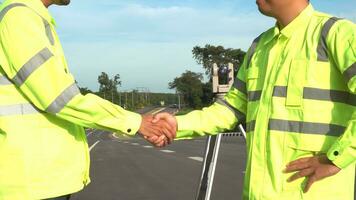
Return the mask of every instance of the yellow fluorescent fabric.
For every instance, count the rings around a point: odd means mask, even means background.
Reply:
[[[346,20],[334,18],[325,14],[314,11],[310,4],[301,14],[282,30],[277,27],[272,28],[265,32],[255,39],[235,80],[235,84],[225,98],[228,106],[213,105],[200,111],[195,111],[183,116],[177,116],[178,124],[178,138],[187,138],[216,133],[229,129],[237,123],[244,123],[244,117],[234,116],[232,107],[246,114],[247,134],[247,150],[248,156],[246,173],[244,183],[243,199],[254,200],[273,200],[277,199],[300,200],[313,200],[317,199],[330,200],[354,200],[354,186],[356,151],[356,55],[355,24]],[[306,182],[304,178],[288,184],[287,179],[292,175],[283,173],[286,164],[299,158],[313,156],[318,154],[326,154],[333,163],[343,169],[336,175],[316,182],[308,193],[304,194],[302,190]]]
[[[132,135],[136,133],[141,123],[141,116],[126,110],[94,95],[90,94],[84,96],[80,94],[73,77],[68,69],[60,42],[54,28],[55,22],[40,0],[6,0],[1,4],[0,13],[4,14],[5,10],[12,6],[5,14],[0,16],[0,138],[0,200],[10,200],[43,199],[76,192],[89,182],[89,157],[87,141],[83,127],[89,127]]]

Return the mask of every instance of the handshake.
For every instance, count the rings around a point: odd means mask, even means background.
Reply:
[[[144,115],[142,116],[142,120],[140,128],[138,132],[141,135],[149,142],[154,146],[160,148],[172,143],[176,136],[177,128],[177,123],[176,118],[172,115],[168,113],[160,113],[156,115]]]

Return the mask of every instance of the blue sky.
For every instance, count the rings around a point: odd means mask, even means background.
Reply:
[[[97,77],[100,72],[104,71],[111,75],[119,73],[123,82],[120,90],[130,90],[139,87],[146,87],[153,92],[175,92],[168,89],[168,83],[185,71],[189,70],[197,72],[203,72],[202,67],[198,65],[192,57],[191,51],[194,46],[207,44],[222,45],[226,47],[247,49],[254,38],[274,24],[274,20],[261,15],[258,11],[254,1],[240,0],[110,0],[72,0],[71,5],[67,7],[52,6],[50,10],[57,23],[57,30],[63,46],[70,68],[80,85],[96,91],[98,88]],[[356,22],[356,11],[355,0],[312,0],[314,8],[340,17],[347,18]]]

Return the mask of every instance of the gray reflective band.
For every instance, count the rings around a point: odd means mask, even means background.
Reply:
[[[348,104],[354,106],[356,106],[356,95],[353,94],[345,91],[331,90],[315,88],[305,87],[303,90],[303,98],[306,99],[318,100],[323,101],[327,101],[343,103]],[[273,93],[273,96],[278,97],[286,97],[287,95],[287,87],[285,86],[275,86]]]
[[[5,76],[0,76],[0,85],[12,85],[12,82]]]
[[[245,114],[238,110],[234,107],[231,105],[226,101],[222,99],[217,99],[216,103],[217,103],[226,107],[231,110],[239,121],[240,123],[245,121],[246,117],[245,118]]]
[[[348,83],[352,78],[356,76],[356,63],[354,63],[345,71],[344,71],[343,75],[345,78],[347,82]]]
[[[320,100],[327,101],[337,102],[342,103],[349,104],[355,106],[356,106],[356,102],[352,102],[352,99],[355,99],[355,95],[352,94],[348,92],[342,91],[333,90],[319,89],[315,88],[311,88],[306,87],[304,90],[303,98],[306,99]]]
[[[54,45],[54,39],[52,33],[50,24],[43,18],[42,18],[44,23],[46,34],[49,41],[51,45]]]
[[[287,95],[287,86],[276,86],[274,87],[273,96],[276,97],[286,97]]]
[[[246,83],[238,78],[236,78],[234,82],[234,86],[233,84],[234,88],[235,88],[244,94],[247,95]]]
[[[250,48],[249,49],[247,57],[247,63],[246,67],[247,69],[250,65],[252,58],[254,54],[259,41],[262,35],[262,34],[256,38],[253,42]]]
[[[20,3],[14,3],[12,4],[11,4],[6,7],[2,10],[1,9],[0,16],[0,23],[4,17],[7,13],[8,11],[15,7],[28,7],[24,4]]]
[[[66,104],[72,100],[76,95],[80,94],[80,92],[76,84],[74,83],[67,88],[51,103],[46,110],[46,112],[50,113],[55,114],[59,112],[64,108]]]
[[[48,50],[50,49],[47,48],[45,48],[39,52],[34,56],[25,64],[20,69],[12,80],[14,81],[16,85],[20,87],[33,72],[48,60],[54,55]]]
[[[40,111],[35,108],[32,104],[18,104],[14,105],[0,106],[0,117],[8,116],[19,115],[33,114],[40,113]]]
[[[340,125],[321,123],[306,122],[298,121],[291,121],[276,119],[270,119],[269,122],[269,130],[291,132],[309,134],[316,134],[334,136],[338,136],[342,135],[345,131],[346,127],[340,126]]]
[[[317,60],[320,61],[325,61],[323,62],[329,61],[328,55],[327,44],[326,40],[329,32],[331,28],[335,23],[337,21],[341,19],[334,17],[332,17],[324,24],[322,30],[321,29],[321,34],[318,45],[317,50],[318,57]]]
[[[263,91],[248,91],[248,96],[247,94],[248,98],[248,101],[256,101],[260,100],[262,92]]]
[[[246,132],[249,132],[254,131],[255,127],[256,121],[251,121],[247,123],[246,124]]]

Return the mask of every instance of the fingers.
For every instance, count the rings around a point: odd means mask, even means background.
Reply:
[[[150,143],[154,146],[158,148],[160,148],[165,147],[168,143],[166,138],[163,134],[162,136],[154,140],[153,139],[149,139]]]
[[[172,114],[168,113],[158,113],[160,114],[156,114],[153,118],[152,123],[156,123],[160,121],[164,121],[170,125],[174,131],[175,133],[177,128],[177,123],[176,119]]]
[[[289,163],[284,171],[286,173],[298,171],[294,174],[288,179],[288,182],[291,182],[295,180],[303,177],[307,177],[307,182],[303,190],[304,193],[308,192],[313,184],[315,182],[327,177],[332,176],[338,173],[341,169],[336,166],[330,161],[327,159],[326,155],[318,155],[318,156],[303,158],[294,161]]]
[[[142,119],[140,127],[138,131],[138,133],[142,135],[142,136],[146,136],[159,135],[155,133],[158,132],[153,130],[151,125],[152,117],[153,116],[146,115],[142,115]]]
[[[310,168],[308,168],[303,170],[302,170],[298,172],[291,176],[288,180],[288,182],[291,182],[297,179],[308,176],[312,175],[314,173],[314,169]]]
[[[161,123],[163,134],[169,139],[169,143],[172,143],[173,141],[176,136],[176,132],[174,128],[167,123],[163,121]]]
[[[165,119],[169,116],[166,116],[170,114],[167,113],[159,113],[155,115],[154,116],[152,122],[152,123],[156,123],[161,120],[164,119]]]
[[[294,164],[289,164],[287,165],[285,170],[284,170],[286,173],[302,170],[310,167],[312,165],[308,162],[294,162]]]
[[[150,137],[144,136],[145,139],[154,146],[160,148],[166,146],[168,143],[166,137],[163,135],[159,136],[161,137],[154,136]]]
[[[167,113],[159,113],[153,117],[152,123],[157,124],[155,125],[159,126],[162,131],[166,136],[169,140],[169,144],[170,142],[171,144],[176,136],[176,121],[174,117],[171,114]]]
[[[167,146],[168,145],[168,141],[166,137],[164,135],[163,138],[157,141],[159,142],[155,144],[157,145],[154,145],[158,148],[161,148]]]
[[[141,125],[139,131],[139,132],[141,135],[150,137],[154,135],[159,136],[163,135],[162,134],[162,131],[160,127],[155,124],[152,123],[153,117],[152,115],[144,115],[143,117],[142,115],[142,120]]]
[[[294,165],[308,162],[309,161],[315,157],[307,157],[305,158],[301,158],[293,161],[288,164],[287,166],[292,165]]]
[[[155,120],[153,116],[149,115],[142,116],[142,121],[139,133],[141,133],[147,141],[148,141],[153,145],[158,147],[162,147],[173,142],[173,141],[176,136],[176,123],[175,118],[171,115],[167,113],[157,114],[157,116]],[[162,139],[157,139],[157,138],[161,138]],[[157,137],[152,137],[155,136]]]
[[[308,179],[307,183],[303,191],[304,193],[308,192],[314,182],[318,181],[317,180],[315,176],[310,176]]]
[[[171,144],[172,143],[174,139],[174,135],[165,127],[161,127],[162,134],[164,134],[161,136],[165,136],[165,137],[167,140],[168,144]]]

